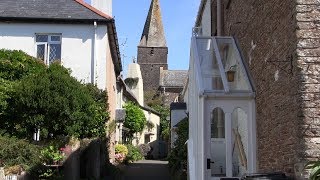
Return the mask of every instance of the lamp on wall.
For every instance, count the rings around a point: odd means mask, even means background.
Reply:
[[[232,67],[231,65],[229,69],[226,73],[228,82],[233,82],[234,80],[234,78],[236,70],[237,65],[232,65]]]

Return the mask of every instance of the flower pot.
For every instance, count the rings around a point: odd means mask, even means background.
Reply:
[[[226,72],[228,82],[233,82],[234,81],[235,71],[232,71],[230,70]]]

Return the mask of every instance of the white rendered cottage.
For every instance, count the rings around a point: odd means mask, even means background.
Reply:
[[[105,0],[104,3],[97,3],[93,0],[92,3],[100,6],[95,8],[80,0],[19,0],[15,1],[7,0],[2,0],[0,3],[0,48],[14,50],[21,50],[32,56],[42,59],[45,64],[49,64],[56,60],[60,60],[62,65],[72,70],[72,75],[84,83],[96,83],[100,89],[107,89],[107,80],[114,79],[115,73],[119,74],[121,70],[121,66],[114,21],[112,17],[106,14],[109,0]],[[107,72],[107,70],[117,71],[112,74]],[[114,67],[108,67],[108,64],[114,64]]]
[[[70,69],[73,76],[84,83],[91,83],[96,84],[99,88],[108,91],[108,100],[111,120],[115,120],[116,98],[116,79],[120,74],[122,68],[114,19],[110,16],[111,10],[111,0],[91,0],[92,6],[81,0],[0,0],[0,49],[21,50],[32,56],[42,59],[44,63],[48,65],[54,61],[60,61],[63,66]],[[113,158],[113,146],[115,137],[111,134],[110,148],[111,152],[110,157]]]

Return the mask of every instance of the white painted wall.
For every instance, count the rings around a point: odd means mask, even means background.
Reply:
[[[136,63],[130,63],[128,66],[127,78],[137,78],[138,80],[137,84],[133,85],[128,85],[134,95],[137,99],[140,105],[144,106],[144,98],[143,85],[143,81],[140,68],[140,65]]]
[[[151,128],[153,129],[149,131],[147,127],[143,128],[145,129],[135,137],[132,142],[133,145],[137,146],[141,144],[146,144],[145,139],[145,135],[146,133],[150,133],[154,134],[150,136],[150,142],[148,143],[153,149],[152,154],[154,158],[158,158],[159,154],[159,142],[160,124],[160,117],[157,115],[152,113],[145,110],[143,110],[146,120],[151,122],[154,124],[154,128]]]
[[[94,30],[94,26],[89,24],[88,25],[72,24],[38,24],[16,23],[0,23],[0,49],[21,50],[32,56],[36,56],[35,33],[58,33],[62,35],[61,51],[62,65],[72,70],[72,76],[76,77],[80,81],[87,83],[91,82],[91,76],[93,76],[99,88],[104,89],[106,88],[106,83],[107,79],[106,74],[106,61],[112,61],[111,57],[107,59],[108,38],[107,33],[107,26],[98,24],[96,32],[97,32],[96,49],[96,63],[93,63],[93,56]],[[93,64],[95,64],[96,72],[93,71]]]
[[[101,11],[110,16],[112,16],[112,0],[91,0],[91,5]]]

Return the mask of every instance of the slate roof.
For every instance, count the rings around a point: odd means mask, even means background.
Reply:
[[[163,87],[179,87],[183,88],[186,83],[188,75],[188,71],[186,70],[162,70],[160,73],[160,80],[159,85]]]
[[[82,1],[83,0],[0,0],[0,19],[25,20],[27,19],[32,20],[53,20],[76,21],[103,21],[110,21],[112,18]]]
[[[162,20],[160,5],[159,0],[152,0],[149,10],[148,14],[144,27],[139,46],[156,47],[166,47],[166,42],[164,30]]]

